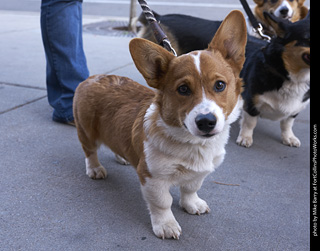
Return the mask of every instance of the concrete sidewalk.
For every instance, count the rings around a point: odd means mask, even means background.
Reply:
[[[149,215],[141,194],[138,178],[133,168],[122,166],[116,163],[112,153],[106,148],[100,149],[101,163],[108,168],[108,179],[98,181],[92,180],[85,175],[84,156],[74,127],[59,124],[51,121],[52,110],[47,102],[45,84],[45,58],[41,40],[39,14],[35,13],[0,11],[0,92],[0,148],[1,158],[0,165],[2,173],[0,177],[0,250],[220,250],[310,250],[309,208],[310,187],[310,149],[309,108],[298,116],[294,128],[295,134],[300,138],[302,145],[299,149],[287,147],[280,143],[280,128],[279,123],[264,120],[260,120],[255,131],[255,142],[251,149],[247,149],[237,146],[235,142],[239,129],[238,122],[233,125],[224,163],[205,180],[199,195],[208,202],[212,213],[200,216],[189,215],[178,207],[179,193],[177,188],[171,189],[174,200],[172,209],[183,230],[180,240],[161,240],[155,237],[152,231]],[[133,65],[127,46],[131,38],[102,36],[84,33],[85,50],[91,74],[102,73],[124,75],[144,84],[145,82]],[[84,23],[99,22],[104,18],[84,16]]]

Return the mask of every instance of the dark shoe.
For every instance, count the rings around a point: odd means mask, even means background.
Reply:
[[[76,126],[74,120],[69,120],[63,119],[53,116],[52,119],[53,121],[59,123],[68,125],[76,127],[74,126]]]
[[[74,121],[75,120],[71,121],[70,121],[65,124],[76,127],[76,125]]]

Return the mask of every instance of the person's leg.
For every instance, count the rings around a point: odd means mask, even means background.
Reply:
[[[79,83],[85,80],[89,75],[85,55],[83,50],[82,31],[82,1],[72,0],[42,0],[41,7],[41,26],[42,36],[47,62],[47,88],[49,104],[54,108],[53,116],[53,120],[60,122],[69,122],[73,121],[72,105],[74,92]]]

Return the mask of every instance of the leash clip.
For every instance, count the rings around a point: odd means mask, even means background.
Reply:
[[[263,33],[263,28],[261,24],[262,23],[258,23],[259,27],[256,29],[257,28],[252,28],[254,32],[259,34],[263,39],[270,43],[271,41],[271,37]]]

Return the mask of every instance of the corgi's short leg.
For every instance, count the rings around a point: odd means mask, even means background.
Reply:
[[[170,238],[179,239],[181,232],[181,228],[179,224],[176,220],[171,210],[172,201],[173,201],[172,197],[169,191],[170,185],[167,181],[159,180],[153,178],[149,178],[145,184],[141,186],[143,196],[148,206],[150,212],[151,220],[153,231],[157,237],[164,239],[165,238]]]
[[[295,117],[290,117],[286,119],[285,119],[280,122],[281,132],[281,136],[283,144],[286,145],[293,147],[300,147],[301,144],[299,139],[295,136],[292,130],[293,125]]]
[[[198,197],[197,192],[200,188],[202,184],[203,180],[203,178],[202,178],[186,185],[181,186],[180,189],[181,194],[180,205],[183,208],[190,214],[196,214],[200,215],[201,214],[210,212],[210,208],[209,207],[205,201]]]
[[[95,140],[88,136],[86,135],[88,135],[82,127],[78,124],[77,125],[78,136],[82,146],[82,147],[86,157],[85,159],[86,169],[86,173],[90,178],[95,179],[102,179],[106,177],[107,175],[106,169],[101,165],[98,159],[97,152],[98,146]]]
[[[238,145],[244,146],[245,147],[249,147],[252,145],[253,141],[253,133],[254,129],[256,126],[258,118],[259,117],[255,116],[254,117],[250,115],[245,111],[242,112],[242,117],[240,121],[240,132],[238,137],[236,141]]]
[[[120,164],[125,165],[130,165],[130,162],[129,162],[124,158],[117,154],[115,154],[116,161]]]
[[[107,174],[107,172],[105,168],[101,165],[98,159],[97,153],[96,151],[92,153],[91,152],[90,156],[86,157],[85,161],[86,165],[86,173],[90,178],[95,179],[101,179],[106,178]]]

